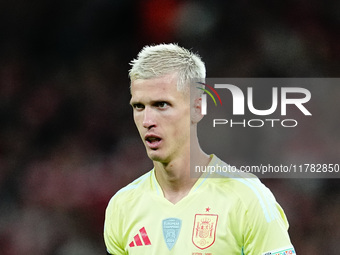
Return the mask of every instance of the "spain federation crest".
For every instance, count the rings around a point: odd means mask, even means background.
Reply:
[[[218,215],[214,214],[196,214],[195,217],[193,232],[192,237],[193,244],[200,249],[205,249],[209,247],[215,242],[216,234],[216,228],[218,219]]]

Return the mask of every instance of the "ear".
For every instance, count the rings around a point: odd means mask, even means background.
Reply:
[[[191,111],[191,120],[192,124],[196,124],[205,116],[201,113],[202,105],[202,98],[200,97],[198,97],[195,99],[194,100]]]

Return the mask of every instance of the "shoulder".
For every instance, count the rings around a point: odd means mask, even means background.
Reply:
[[[136,179],[132,182],[119,190],[110,200],[107,207],[107,211],[115,207],[116,208],[123,204],[125,205],[130,203],[137,199],[148,190],[148,187],[150,187],[150,180],[152,173],[153,169]]]
[[[272,213],[276,211],[277,203],[275,198],[273,194],[255,175],[238,171],[237,169],[233,169],[226,163],[222,161],[215,156],[214,155],[211,163],[226,167],[224,169],[230,169],[230,171],[215,172],[212,177],[211,180],[215,185],[220,187],[225,192],[232,194],[235,200],[242,204],[243,208],[248,211],[255,211],[262,214],[262,212],[268,222],[272,220],[277,216]]]

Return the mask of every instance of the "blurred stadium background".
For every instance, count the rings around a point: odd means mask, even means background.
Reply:
[[[206,62],[208,77],[339,77],[340,49],[340,1],[324,0],[252,1],[225,1],[219,0],[201,1],[157,0],[132,1],[128,0],[68,1],[15,0],[0,2],[0,255],[82,255],[105,254],[102,232],[105,207],[112,195],[121,187],[151,168],[133,123],[129,102],[128,64],[145,44],[165,42],[176,42],[199,53]],[[290,222],[290,234],[298,254],[338,254],[340,247],[340,183],[338,179],[330,180],[320,179],[308,180],[276,179],[264,181],[271,189],[285,210]],[[334,151],[329,153],[340,155],[339,137],[334,137]],[[297,150],[302,150],[311,144],[299,144]],[[286,146],[294,153],[294,143]]]

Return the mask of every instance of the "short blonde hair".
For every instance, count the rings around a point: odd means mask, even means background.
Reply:
[[[206,73],[205,65],[198,54],[196,54],[176,44],[161,44],[153,46],[145,46],[139,53],[136,59],[132,60],[130,64],[132,67],[129,72],[129,76],[131,81],[138,79],[147,79],[159,77],[171,73],[178,72],[178,78],[177,87],[178,91],[184,91],[188,90],[188,84],[191,79],[198,79],[202,81],[205,79]]]

